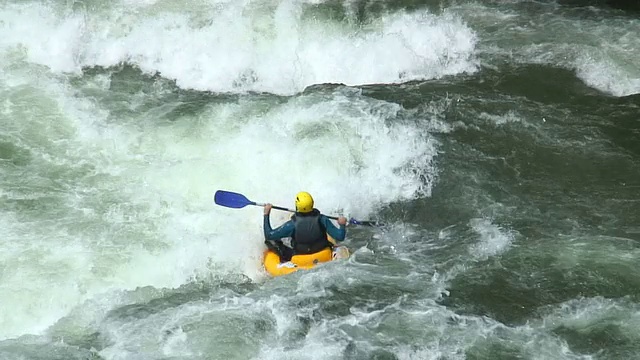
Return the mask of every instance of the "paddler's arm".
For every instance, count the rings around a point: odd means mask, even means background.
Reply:
[[[264,231],[265,240],[276,240],[287,237],[290,237],[293,233],[295,227],[292,221],[288,221],[276,229],[272,229],[270,222],[270,218],[271,204],[265,204],[264,211],[263,227]]]
[[[320,219],[325,227],[328,234],[334,239],[339,242],[343,241],[346,236],[346,218],[342,217],[338,218],[339,227],[336,227],[333,223],[327,216],[321,215]]]

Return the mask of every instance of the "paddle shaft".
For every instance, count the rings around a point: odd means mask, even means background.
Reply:
[[[294,213],[297,211],[283,207],[272,205],[272,209],[275,209]],[[338,217],[333,216],[323,215],[330,219],[334,220],[338,220]],[[267,204],[263,203],[254,203],[254,205],[263,207]]]

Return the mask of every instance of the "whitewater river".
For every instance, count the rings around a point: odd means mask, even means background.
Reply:
[[[0,360],[354,359],[405,360],[520,359],[640,359],[640,11],[613,8],[605,1],[287,0],[114,0],[41,1],[0,0]],[[262,268],[262,208],[231,209],[215,205],[212,196],[218,188],[241,193],[253,200],[292,208],[296,192],[309,191],[323,213],[383,221],[383,227],[349,226],[346,242],[353,257],[280,278],[269,278]],[[288,215],[274,210],[271,223],[280,224]]]

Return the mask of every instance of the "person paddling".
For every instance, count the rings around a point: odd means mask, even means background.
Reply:
[[[347,219],[343,217],[338,218],[339,227],[335,226],[327,216],[321,214],[314,206],[314,200],[308,192],[300,192],[296,195],[295,204],[296,211],[291,219],[273,230],[270,223],[270,213],[273,205],[269,203],[264,205],[264,222],[263,226],[266,246],[280,257],[280,267],[296,267],[291,261],[292,256],[298,254],[313,254],[333,245],[328,239],[329,235],[338,242],[345,240]],[[286,246],[281,239],[291,236],[291,247]]]

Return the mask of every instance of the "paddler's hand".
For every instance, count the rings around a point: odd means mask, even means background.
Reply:
[[[264,205],[264,215],[269,215],[272,208],[272,204],[268,203]]]
[[[347,219],[346,218],[341,216],[341,217],[338,218],[338,224],[341,225],[346,225],[347,221]]]

